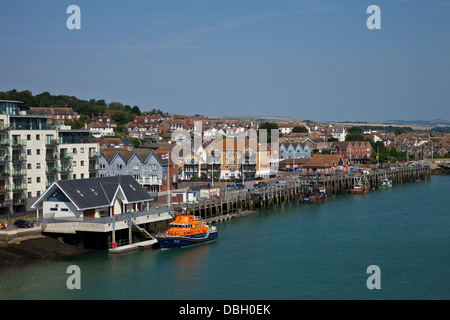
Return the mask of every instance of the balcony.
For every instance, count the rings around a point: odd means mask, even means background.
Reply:
[[[59,155],[59,159],[62,160],[69,160],[73,159],[73,154],[71,153],[60,153]]]
[[[1,156],[0,159],[0,163],[10,162],[10,158],[9,155],[5,155],[7,156]]]
[[[27,141],[26,140],[17,138],[18,139],[12,139],[11,142],[11,147],[16,148],[22,148],[26,146],[27,145]]]
[[[27,160],[27,156],[25,155],[14,155],[13,153],[12,158],[12,162],[23,162]]]
[[[16,177],[19,176],[25,176],[27,175],[27,171],[25,170],[12,170],[11,174],[14,178],[15,175]]]
[[[45,141],[46,146],[55,146],[62,143],[62,138],[52,138],[46,137],[46,143]]]
[[[26,184],[13,184],[12,187],[12,191],[14,192],[23,191],[27,189],[27,188]]]
[[[0,143],[0,148],[2,147],[6,147],[10,146],[10,140],[8,139],[3,139],[5,140],[1,140]]]
[[[46,161],[56,161],[58,159],[58,155],[55,153],[46,153]]]
[[[100,153],[98,152],[89,152],[89,159],[96,159],[100,157]]]
[[[10,200],[7,198],[0,200],[0,208],[7,207],[9,207]]]
[[[0,124],[0,132],[2,131],[6,131],[10,130],[10,125],[8,124]]]
[[[5,178],[10,177],[10,172],[8,171],[4,171],[0,173],[0,178]]]
[[[59,172],[58,168],[54,167],[52,168],[48,168],[47,166],[46,171],[46,175],[54,175],[58,173],[59,173]]]
[[[71,172],[73,172],[73,168],[71,167],[62,167],[58,169],[61,174],[67,174]]]
[[[93,171],[97,171],[99,170],[99,166],[98,164],[96,165],[89,165],[89,168],[87,169],[91,172]]]
[[[12,203],[13,206],[25,205],[26,203],[26,199],[18,198],[20,199],[16,198],[13,198]]]
[[[48,188],[56,181],[46,181],[45,186],[47,188]]]
[[[7,185],[9,186],[2,185],[4,186],[0,186],[0,193],[7,193],[11,191],[11,186]]]
[[[137,182],[142,185],[144,184],[149,185],[157,185],[161,186],[162,184],[162,179],[160,178],[147,178],[143,177],[145,178],[136,179]]]

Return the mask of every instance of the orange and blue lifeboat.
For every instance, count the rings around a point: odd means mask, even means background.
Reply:
[[[170,228],[163,233],[156,234],[156,237],[161,249],[177,248],[190,246],[204,243],[216,240],[218,236],[217,227],[207,225],[202,219],[187,212],[186,214],[176,214],[174,221],[170,223]]]

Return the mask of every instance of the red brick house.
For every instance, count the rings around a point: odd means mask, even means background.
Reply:
[[[373,149],[369,141],[345,141],[343,142],[333,142],[331,146],[330,153],[334,155],[340,155],[344,157],[349,159],[352,163],[368,164],[372,153]]]

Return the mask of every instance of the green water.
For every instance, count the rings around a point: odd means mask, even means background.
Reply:
[[[450,176],[434,176],[431,180],[400,185],[394,185],[393,189],[373,191],[366,195],[351,195],[328,198],[324,203],[297,205],[260,211],[255,215],[218,223],[219,238],[216,242],[196,247],[163,251],[151,249],[114,255],[103,252],[91,252],[66,261],[52,261],[18,270],[0,273],[0,299],[192,299],[196,300],[255,299],[450,299]],[[69,265],[78,265],[81,271],[81,289],[68,290],[66,281],[70,275],[65,271]],[[369,276],[366,272],[369,265],[379,265],[381,289],[368,290],[366,281]]]

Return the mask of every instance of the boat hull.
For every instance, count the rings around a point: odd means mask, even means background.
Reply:
[[[215,232],[210,232],[206,234],[197,235],[186,237],[188,236],[181,236],[177,237],[171,236],[163,236],[157,237],[157,239],[161,249],[179,248],[191,246],[201,244],[208,242],[213,241],[217,239],[218,235],[217,231]]]
[[[368,193],[370,189],[369,187],[365,187],[365,188],[352,189],[351,188],[350,193],[355,194],[363,194]]]

